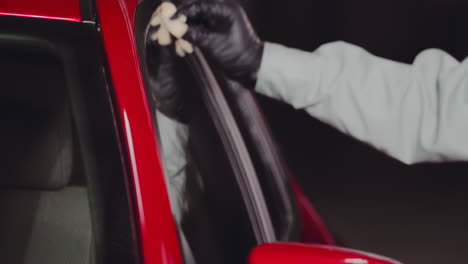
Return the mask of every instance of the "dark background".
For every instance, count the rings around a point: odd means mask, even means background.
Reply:
[[[463,163],[455,164],[432,164],[407,166],[380,153],[361,143],[347,137],[301,112],[295,111],[289,106],[261,97],[261,102],[283,151],[299,181],[323,217],[325,221],[342,245],[384,254],[407,263],[440,263],[463,264],[468,262],[468,207],[467,203],[468,177],[468,165]],[[441,48],[460,60],[468,56],[468,1],[454,0],[387,0],[383,1],[367,0],[346,1],[332,0],[255,0],[247,8],[257,30],[263,39],[310,51],[327,42],[342,40],[361,46],[379,56],[403,62],[411,63],[419,52],[428,48]]]

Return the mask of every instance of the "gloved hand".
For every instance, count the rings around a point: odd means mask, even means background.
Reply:
[[[183,123],[188,123],[190,119],[190,115],[193,101],[191,89],[195,83],[193,76],[184,61],[175,54],[173,47],[169,46],[160,46],[154,43],[147,43],[146,50],[146,61],[148,72],[148,77],[149,87],[151,91],[151,95],[156,105],[157,109],[168,117]]]
[[[189,27],[188,33],[184,37],[200,48],[210,62],[215,64],[218,68],[222,69],[225,74],[232,79],[238,81],[247,88],[252,89],[255,87],[263,53],[264,44],[255,33],[244,11],[241,6],[233,1],[207,0],[201,1],[191,1],[178,6],[179,14],[187,15]]]

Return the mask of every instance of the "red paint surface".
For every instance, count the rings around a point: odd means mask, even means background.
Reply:
[[[141,245],[142,249],[142,257],[145,264],[181,264],[182,260],[178,243],[176,228],[171,210],[164,177],[159,157],[152,119],[147,101],[142,79],[140,73],[134,37],[134,14],[137,0],[97,0],[98,13],[113,84],[118,107],[118,114],[124,128],[124,134],[128,157],[136,200]]]
[[[314,243],[330,245],[337,245],[332,235],[323,221],[321,217],[306,195],[303,192],[299,185],[293,180],[293,190],[297,200],[300,213],[301,217],[301,241],[308,243]]]
[[[33,0],[0,0],[0,15],[18,16],[25,17],[43,18],[50,19],[63,20],[81,22],[80,0],[39,0],[41,1]]]
[[[364,252],[341,248],[330,246],[313,245],[294,243],[274,243],[270,244],[264,244],[259,246],[253,250],[249,257],[249,264],[399,264],[399,262],[380,256]]]

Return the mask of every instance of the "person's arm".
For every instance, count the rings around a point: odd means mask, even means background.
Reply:
[[[157,110],[156,110],[160,143],[163,146],[160,146],[163,162],[170,200],[171,208],[178,226],[178,232],[185,264],[195,264],[196,262],[191,248],[182,229],[180,227],[182,221],[183,207],[186,199],[184,191],[186,187],[187,169],[187,148],[189,132],[188,125],[174,119],[169,118],[164,114]]]
[[[188,125],[182,123],[169,118],[161,112],[156,111],[157,117],[159,137],[161,146],[160,146],[163,165],[166,177],[171,207],[176,219],[177,223],[181,223],[182,213],[182,209],[184,198],[184,190],[186,182],[187,153],[188,135]]]
[[[211,63],[222,69],[227,76],[241,83],[248,89],[255,87],[259,92],[284,101],[291,104],[298,109],[304,109],[314,116],[336,127],[340,130],[370,144],[407,164],[426,161],[468,160],[468,141],[464,138],[468,131],[468,80],[468,62],[461,63],[439,50],[429,50],[419,55],[412,66],[390,61],[372,55],[360,48],[341,42],[326,45],[314,52],[305,52],[270,43],[265,43],[259,39],[241,6],[235,2],[227,1],[205,0],[207,1],[189,1],[179,6],[180,13],[186,15],[189,28],[186,37],[203,51]]]
[[[412,65],[400,63],[377,57],[356,46],[342,42],[335,42],[323,46],[313,52],[306,52],[271,43],[266,43],[255,91],[288,103],[297,109],[304,109],[311,115],[362,141],[369,143],[376,148],[405,163],[468,160],[468,61],[460,63],[443,51],[432,49],[419,54]]]

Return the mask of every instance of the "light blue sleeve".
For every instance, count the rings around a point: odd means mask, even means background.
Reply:
[[[184,200],[184,190],[186,181],[187,153],[188,135],[189,129],[187,125],[178,122],[169,118],[160,112],[156,110],[159,136],[161,146],[160,146],[163,165],[167,183],[170,201],[172,210],[177,222],[180,223],[182,215]]]
[[[312,116],[359,140],[363,141],[405,163],[453,161],[468,160],[468,61],[459,62],[441,50],[431,49],[419,54],[412,65],[400,63],[377,57],[356,46],[342,42],[334,42],[323,46],[313,52],[306,52],[271,43],[266,43],[256,91],[288,103],[297,109],[304,109]]]

